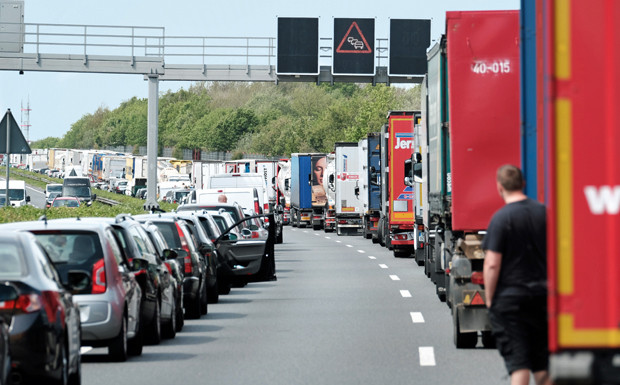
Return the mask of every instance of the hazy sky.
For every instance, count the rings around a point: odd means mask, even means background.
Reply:
[[[321,37],[331,37],[333,30],[333,17],[359,18],[375,17],[375,38],[388,38],[389,18],[431,19],[431,39],[436,39],[445,31],[445,11],[452,10],[519,9],[519,0],[377,0],[339,1],[315,0],[311,1],[279,0],[258,1],[254,0],[220,1],[202,0],[187,0],[174,2],[161,0],[140,1],[114,0],[99,1],[89,0],[25,0],[25,23],[57,24],[144,26],[165,27],[166,36],[251,37],[276,37],[277,16],[290,17],[320,17],[319,32]],[[140,75],[113,75],[37,72],[26,72],[23,76],[13,71],[0,71],[0,110],[3,114],[10,107],[18,123],[22,123],[20,115],[21,103],[25,106],[30,101],[30,140],[37,140],[50,136],[61,137],[70,129],[71,125],[86,114],[93,113],[99,107],[117,108],[120,103],[133,97],[146,98],[148,94],[148,84]],[[188,87],[190,83],[176,82],[160,82],[160,92]]]

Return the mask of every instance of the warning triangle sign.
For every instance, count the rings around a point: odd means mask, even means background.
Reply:
[[[0,153],[4,154],[8,153],[13,154],[29,154],[32,152],[29,146],[11,112],[9,108],[0,122]],[[10,141],[7,152],[7,128],[10,128]]]
[[[336,50],[336,52],[341,53],[372,53],[372,50],[365,38],[357,23],[358,22],[352,22],[351,26],[350,26]]]

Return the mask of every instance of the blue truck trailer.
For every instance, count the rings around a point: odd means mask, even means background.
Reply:
[[[315,153],[292,153],[291,158],[291,222],[293,227],[301,227],[312,226],[315,228],[321,228],[323,220],[323,212],[327,199],[323,185],[323,179],[326,163],[325,154]]]

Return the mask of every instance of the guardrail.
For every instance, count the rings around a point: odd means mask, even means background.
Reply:
[[[110,206],[115,206],[120,204],[120,202],[110,199],[97,196],[96,201]]]

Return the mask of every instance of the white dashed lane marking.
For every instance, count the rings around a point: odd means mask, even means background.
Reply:
[[[400,290],[400,293],[403,298],[410,298],[412,297],[411,293],[407,290]]]
[[[383,264],[379,264],[379,267],[383,269],[387,269],[388,267],[387,265]]]
[[[313,235],[320,236],[320,234],[316,233]]]
[[[436,365],[434,353],[434,348],[432,347],[419,347],[420,365],[423,366],[434,366]]]
[[[325,239],[331,239],[331,237],[325,236]]]
[[[93,348],[89,346],[84,346],[80,348],[80,353],[83,354],[84,354],[92,350]]]
[[[396,275],[390,275],[389,277],[394,281],[398,281],[401,279]]]
[[[410,312],[410,315],[413,323],[423,323],[425,322],[423,316],[421,312]]]
[[[357,250],[357,252],[361,253],[365,253],[365,251],[363,250]]]
[[[341,241],[337,240],[336,241],[337,243],[341,243]]]
[[[345,246],[352,248],[353,246],[348,244]]]
[[[371,256],[369,256],[369,259],[375,260],[376,258],[377,257]]]

